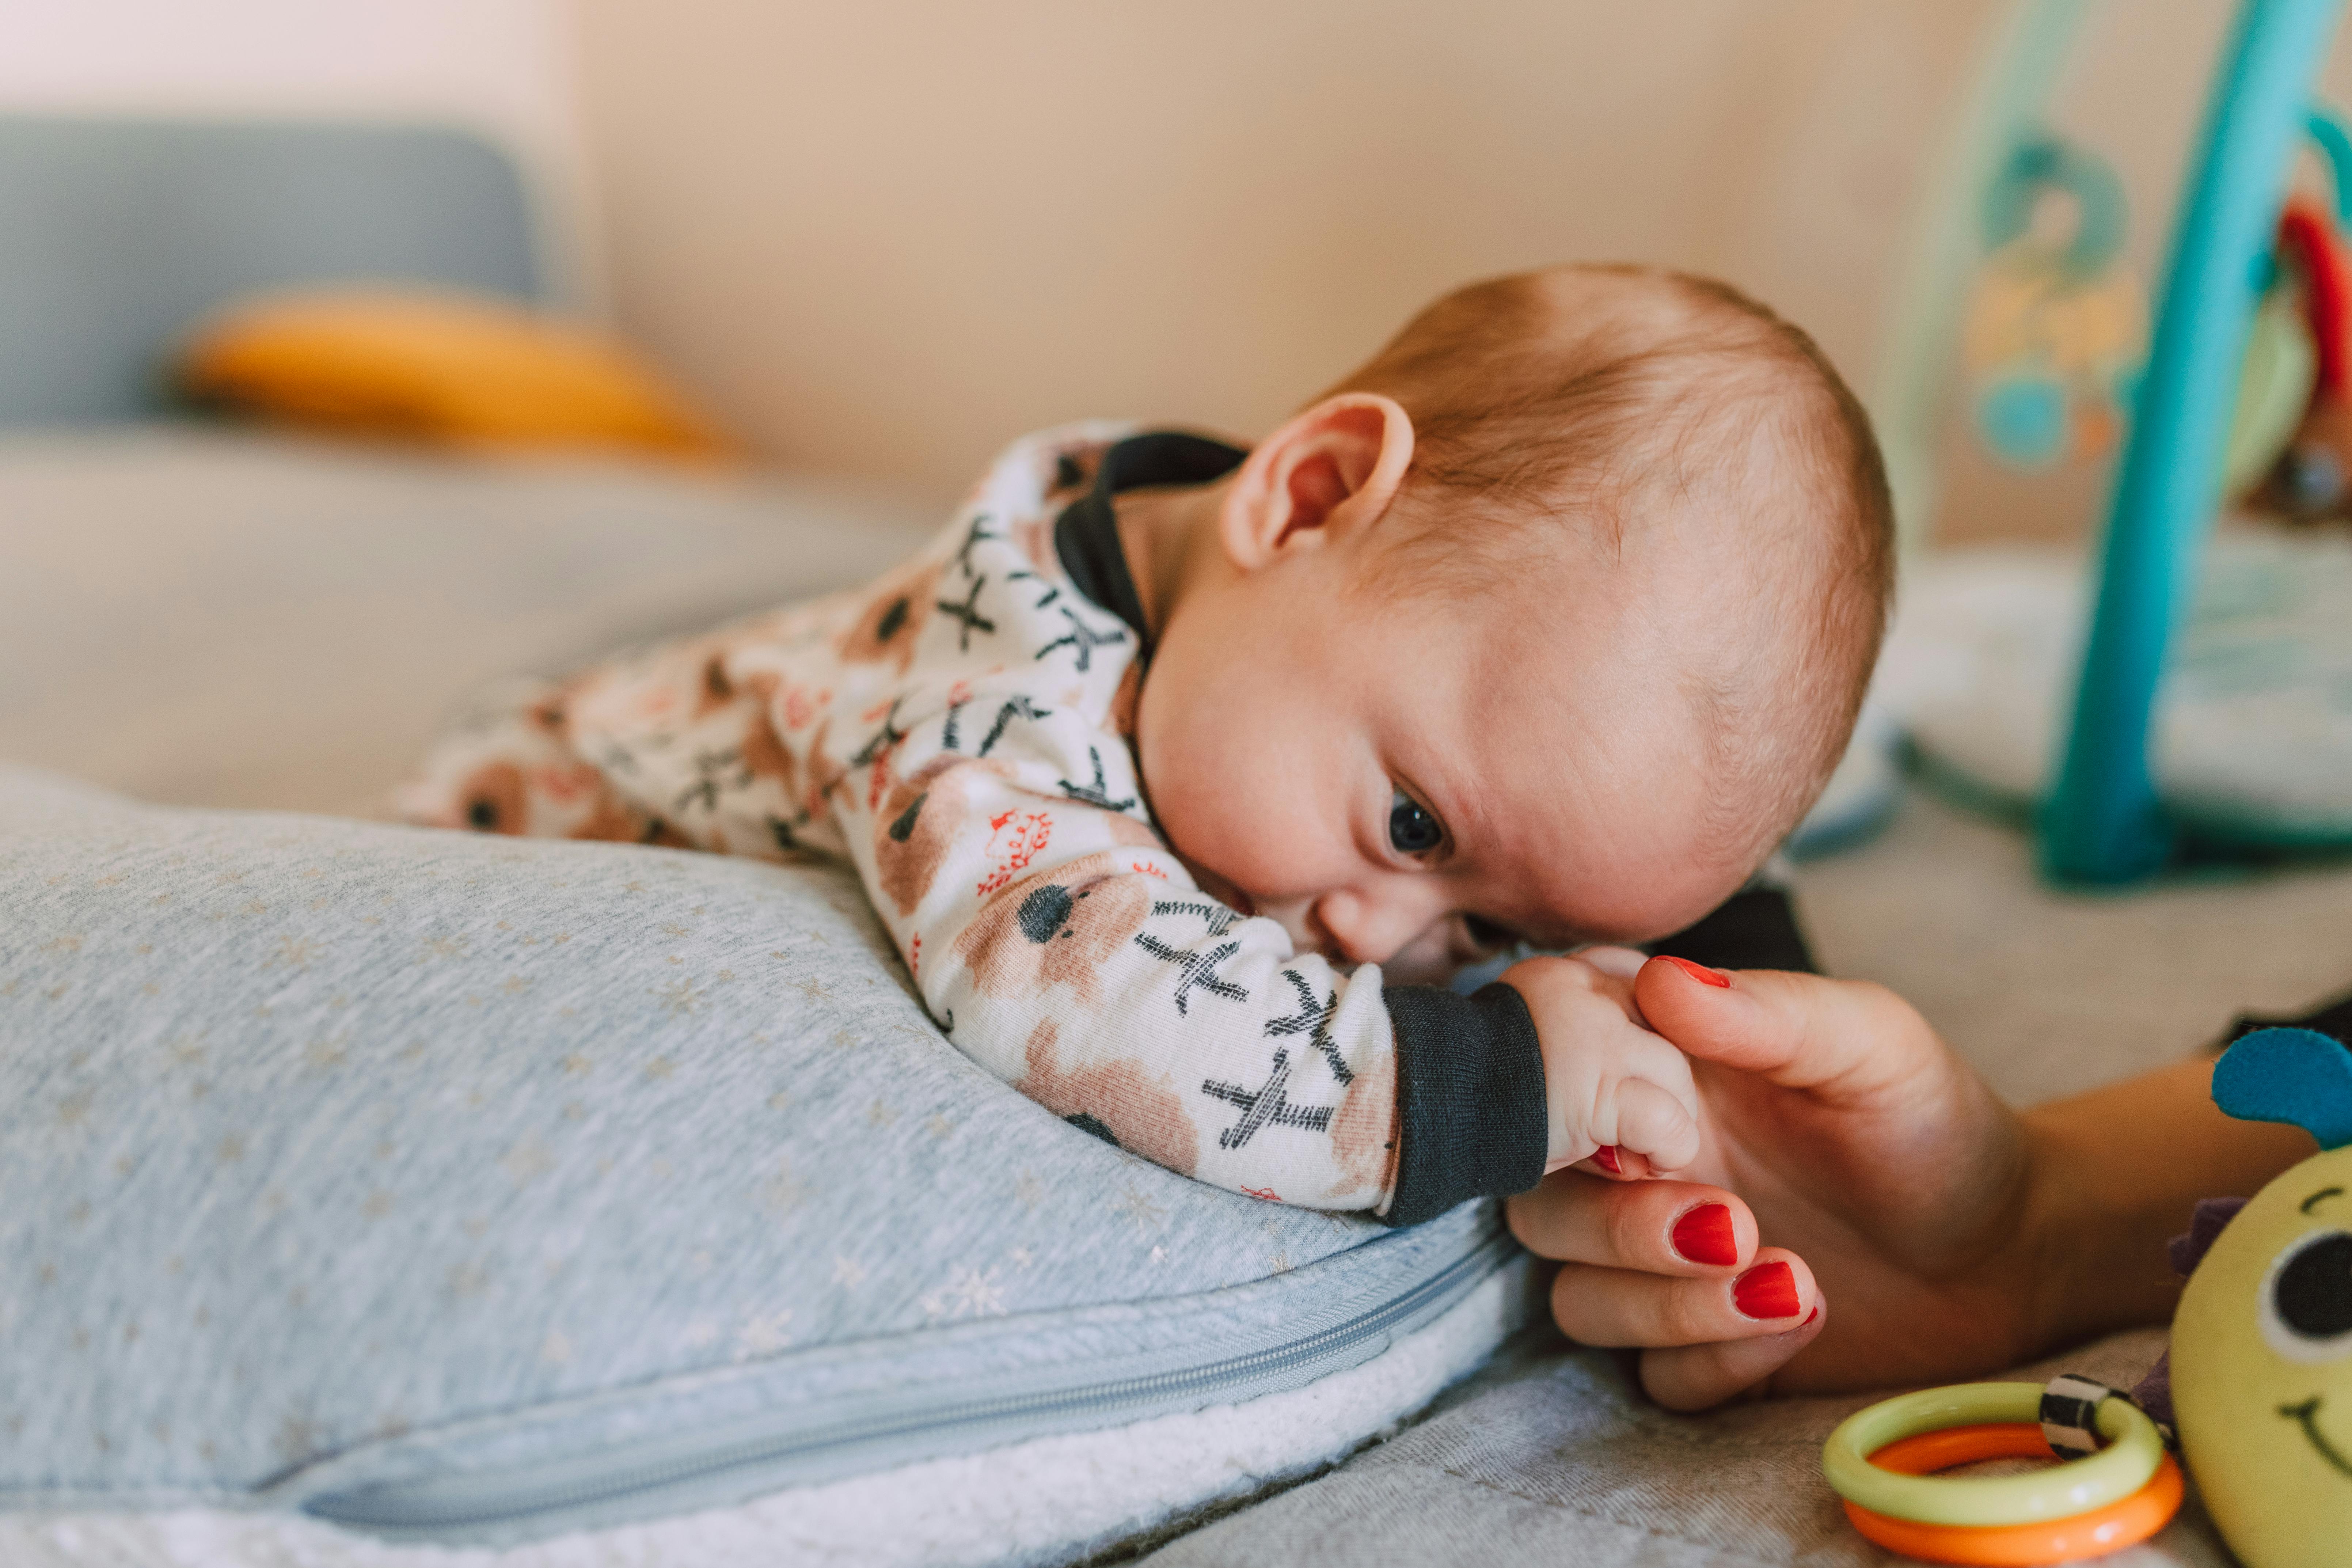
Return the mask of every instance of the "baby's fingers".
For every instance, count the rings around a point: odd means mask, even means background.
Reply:
[[[1576,1264],[1564,1265],[1553,1283],[1552,1304],[1555,1319],[1568,1337],[1585,1344],[1606,1347],[1660,1347],[1696,1346],[1779,1333],[1802,1325],[1819,1295],[1809,1268],[1799,1257],[1780,1247],[1759,1248],[1753,1262],[1736,1274],[1683,1278]]]
[[[1616,1089],[1616,1150],[1621,1164],[1631,1166],[1628,1153],[1644,1156],[1649,1173],[1669,1173],[1687,1167],[1697,1159],[1701,1142],[1698,1124],[1683,1098],[1644,1079],[1627,1079]]]

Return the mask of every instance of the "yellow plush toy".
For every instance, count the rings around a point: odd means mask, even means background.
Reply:
[[[2210,1246],[2194,1264],[2175,1321],[2170,1354],[2170,1392],[2182,1445],[2210,1514],[2246,1568],[2352,1568],[2352,1050],[2313,1030],[2267,1028],[2237,1040],[2217,1066],[2212,1094],[2222,1110],[2240,1119],[2292,1122],[2312,1131],[2324,1151],[2277,1178],[2231,1216],[2204,1205],[2189,1248],[2210,1237]]]

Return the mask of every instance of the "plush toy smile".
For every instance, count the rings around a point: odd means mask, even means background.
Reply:
[[[2352,1464],[2330,1443],[2318,1426],[2317,1414],[2323,1403],[2321,1396],[2314,1395],[2298,1405],[2280,1405],[2280,1415],[2297,1421],[2310,1444],[2328,1464],[2352,1480]]]

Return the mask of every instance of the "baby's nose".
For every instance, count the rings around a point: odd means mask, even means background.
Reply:
[[[1384,963],[1432,922],[1433,913],[1420,906],[1424,900],[1377,896],[1348,889],[1326,894],[1314,901],[1309,921],[1327,940],[1321,943],[1326,952],[1352,963]]]

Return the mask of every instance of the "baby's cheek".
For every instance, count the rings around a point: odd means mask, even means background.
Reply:
[[[1190,866],[1246,896],[1254,904],[1268,905],[1312,896],[1328,882],[1321,866],[1328,858],[1328,832],[1286,805],[1278,795],[1256,793],[1216,780],[1204,788],[1172,792],[1167,800],[1153,795],[1155,817],[1172,847]]]
[[[1250,776],[1244,759],[1233,756],[1217,734],[1188,735],[1181,731],[1154,737],[1157,743],[1142,748],[1144,779],[1154,820],[1175,851],[1186,860],[1246,887],[1269,853],[1259,830],[1267,814],[1263,792]]]
[[[1264,694],[1221,690],[1192,697],[1170,681],[1181,670],[1157,669],[1143,689],[1138,752],[1153,818],[1180,857],[1265,903],[1313,896],[1345,873],[1337,858],[1349,849],[1344,807],[1329,804],[1337,794],[1317,759],[1331,752],[1315,712]]]

